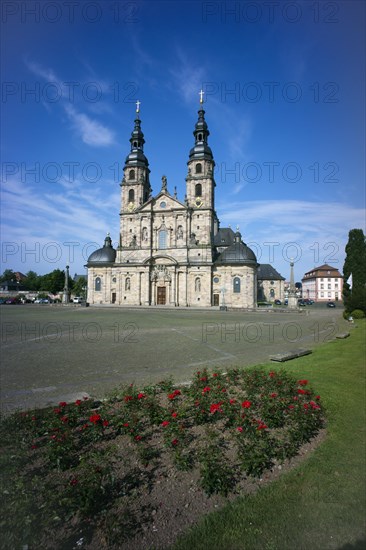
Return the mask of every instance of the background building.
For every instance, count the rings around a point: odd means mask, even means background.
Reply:
[[[275,300],[279,300],[283,302],[285,298],[284,291],[284,284],[285,278],[280,275],[270,264],[260,264],[257,270],[258,292],[258,301],[274,302]]]
[[[302,280],[302,295],[304,299],[311,299],[317,302],[337,301],[342,299],[343,277],[337,268],[332,267],[327,264],[314,268],[305,274]]]

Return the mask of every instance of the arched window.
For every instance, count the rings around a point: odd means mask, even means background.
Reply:
[[[134,180],[135,178],[135,169],[134,171],[133,169],[129,171],[129,178],[130,180]]]
[[[202,185],[199,183],[195,185],[195,196],[197,197],[201,197],[202,195]]]
[[[202,141],[202,134],[200,134],[202,133],[198,134],[198,140],[201,141]]]
[[[270,289],[270,297],[273,298],[275,297],[275,291],[272,287],[272,289]]]
[[[195,280],[195,292],[200,292],[201,290],[201,280],[198,276]]]
[[[159,233],[159,249],[166,249],[167,245],[167,231],[165,230],[161,230]]]
[[[128,276],[125,280],[125,291],[129,291],[131,287],[131,281],[129,277]]]
[[[101,291],[101,278],[99,277],[98,276],[95,280],[95,291]]]
[[[202,165],[201,163],[197,163],[195,167],[195,173],[197,174],[201,174],[202,172]]]
[[[128,198],[128,202],[134,202],[135,193],[133,189],[130,189],[129,191]]]
[[[240,293],[240,283],[241,285],[240,279],[239,277],[235,277],[233,281],[233,292],[236,293]]]

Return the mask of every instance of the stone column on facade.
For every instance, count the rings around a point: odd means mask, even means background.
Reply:
[[[173,272],[171,273],[171,277],[170,286],[171,292],[170,301],[171,305],[176,305],[176,279],[175,281],[176,273],[175,266],[173,266]]]
[[[150,272],[149,267],[147,267],[145,277],[145,305],[150,305],[150,295],[149,297],[150,289]]]

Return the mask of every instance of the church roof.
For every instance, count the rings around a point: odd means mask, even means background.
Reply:
[[[275,268],[274,268],[269,264],[260,264],[257,269],[257,279],[260,280],[285,280],[285,278],[280,275]]]
[[[226,248],[218,257],[215,263],[217,264],[226,265],[238,264],[253,265],[253,264],[257,265],[257,261],[256,257],[254,253],[246,244],[241,241],[241,235],[238,231],[234,236],[235,242]]]
[[[234,231],[230,228],[220,228],[218,232],[214,237],[214,246],[219,247],[224,247],[229,246],[234,243],[234,239],[235,235]]]
[[[116,250],[112,246],[112,242],[110,236],[108,235],[105,240],[103,248],[98,249],[91,254],[88,259],[88,265],[92,264],[96,264],[114,263],[116,256]]]

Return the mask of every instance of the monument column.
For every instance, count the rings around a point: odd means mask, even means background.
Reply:
[[[68,286],[69,272],[69,267],[67,264],[65,274],[65,280],[64,287],[62,295],[62,302],[63,304],[67,304],[70,303],[70,294]]]

